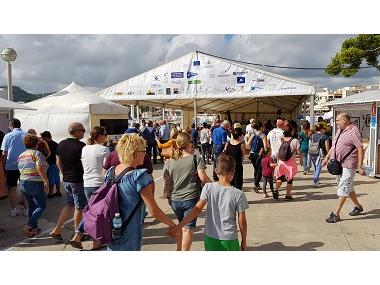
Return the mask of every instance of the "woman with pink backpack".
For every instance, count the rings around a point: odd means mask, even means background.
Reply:
[[[293,200],[291,193],[293,182],[294,177],[296,176],[297,172],[296,151],[300,159],[301,167],[303,164],[302,153],[301,153],[299,140],[293,137],[293,133],[294,129],[290,124],[286,124],[284,132],[284,136],[281,143],[278,155],[278,164],[275,170],[276,183],[276,187],[273,193],[273,198],[277,200],[279,196],[279,190],[283,182],[287,181],[285,200],[288,201]]]

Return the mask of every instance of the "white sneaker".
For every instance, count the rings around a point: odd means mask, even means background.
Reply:
[[[318,182],[313,182],[313,187],[316,188],[320,188],[321,186],[322,185]]]
[[[16,208],[14,208],[10,210],[10,214],[8,214],[12,217],[16,217],[19,213],[19,210]]]
[[[28,217],[29,217],[29,212],[28,214],[29,209],[27,207],[25,210],[24,208],[23,215],[23,216]]]

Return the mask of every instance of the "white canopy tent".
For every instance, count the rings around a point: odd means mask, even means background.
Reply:
[[[33,108],[29,107],[22,104],[20,104],[0,98],[0,112],[2,113],[6,113],[10,111],[11,110],[17,109],[32,110],[36,110]]]
[[[18,109],[36,110],[32,108],[21,104],[20,104],[0,98],[0,130],[4,132],[6,132],[8,129],[8,123],[9,113],[11,110]]]
[[[313,97],[316,93],[316,87],[308,83],[287,77],[254,68],[251,64],[244,63],[222,58],[201,52],[195,51],[163,65],[100,91],[97,94],[106,99],[125,104],[163,107],[181,109],[185,112],[198,111],[212,113],[225,112],[229,110],[232,113],[249,113],[253,115],[264,114],[273,118],[281,110],[282,116],[296,118],[302,111],[302,104],[309,98]],[[314,100],[311,100],[310,109],[313,118],[313,112]]]
[[[67,129],[70,122],[80,122],[85,126],[87,136],[92,126],[100,125],[100,120],[105,119],[112,120],[128,120],[129,109],[125,107],[99,97],[73,82],[68,86],[60,91],[47,97],[24,104],[25,106],[37,109],[37,111],[17,111],[15,115],[21,122],[22,128],[26,130],[30,128],[36,129],[37,133],[47,130],[51,132],[54,140],[59,141],[65,139],[68,135]]]

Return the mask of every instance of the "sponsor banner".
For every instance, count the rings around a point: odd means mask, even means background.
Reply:
[[[146,94],[149,95],[155,95],[155,92],[151,90],[148,90]]]
[[[200,84],[201,82],[201,80],[190,80],[189,79],[188,84]]]
[[[187,73],[187,78],[190,78],[198,75],[198,73],[194,73],[189,71]]]
[[[184,82],[182,80],[172,80],[172,84],[180,85]]]
[[[171,88],[166,88],[166,95],[171,95]]]
[[[194,60],[193,62],[193,66],[200,66],[200,61],[198,60]]]
[[[236,76],[245,75],[249,73],[246,71],[241,71],[237,72],[233,72],[234,77],[236,74]]]
[[[177,95],[177,94],[181,93],[180,92],[179,88],[173,88],[173,94]]]
[[[246,78],[244,77],[238,76],[237,79],[237,83],[240,84],[245,84],[245,82]]]
[[[171,72],[171,78],[184,78],[184,72]]]

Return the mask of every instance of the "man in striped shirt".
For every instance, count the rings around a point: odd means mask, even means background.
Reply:
[[[351,199],[355,206],[355,208],[348,214],[351,216],[355,216],[359,214],[363,211],[363,208],[358,201],[357,196],[354,190],[354,179],[357,168],[360,175],[365,175],[362,163],[363,164],[364,153],[362,143],[362,138],[357,126],[351,123],[349,115],[345,113],[340,113],[336,119],[336,124],[338,129],[334,139],[330,150],[323,161],[323,164],[326,165],[330,158],[330,156],[334,156],[335,159],[341,162],[343,170],[342,175],[336,175],[338,185],[337,194],[339,198],[337,207],[335,213],[331,213],[329,218],[325,219],[327,223],[335,223],[340,221],[340,211],[347,197]],[[349,153],[350,153],[347,158],[342,161],[342,158]]]

